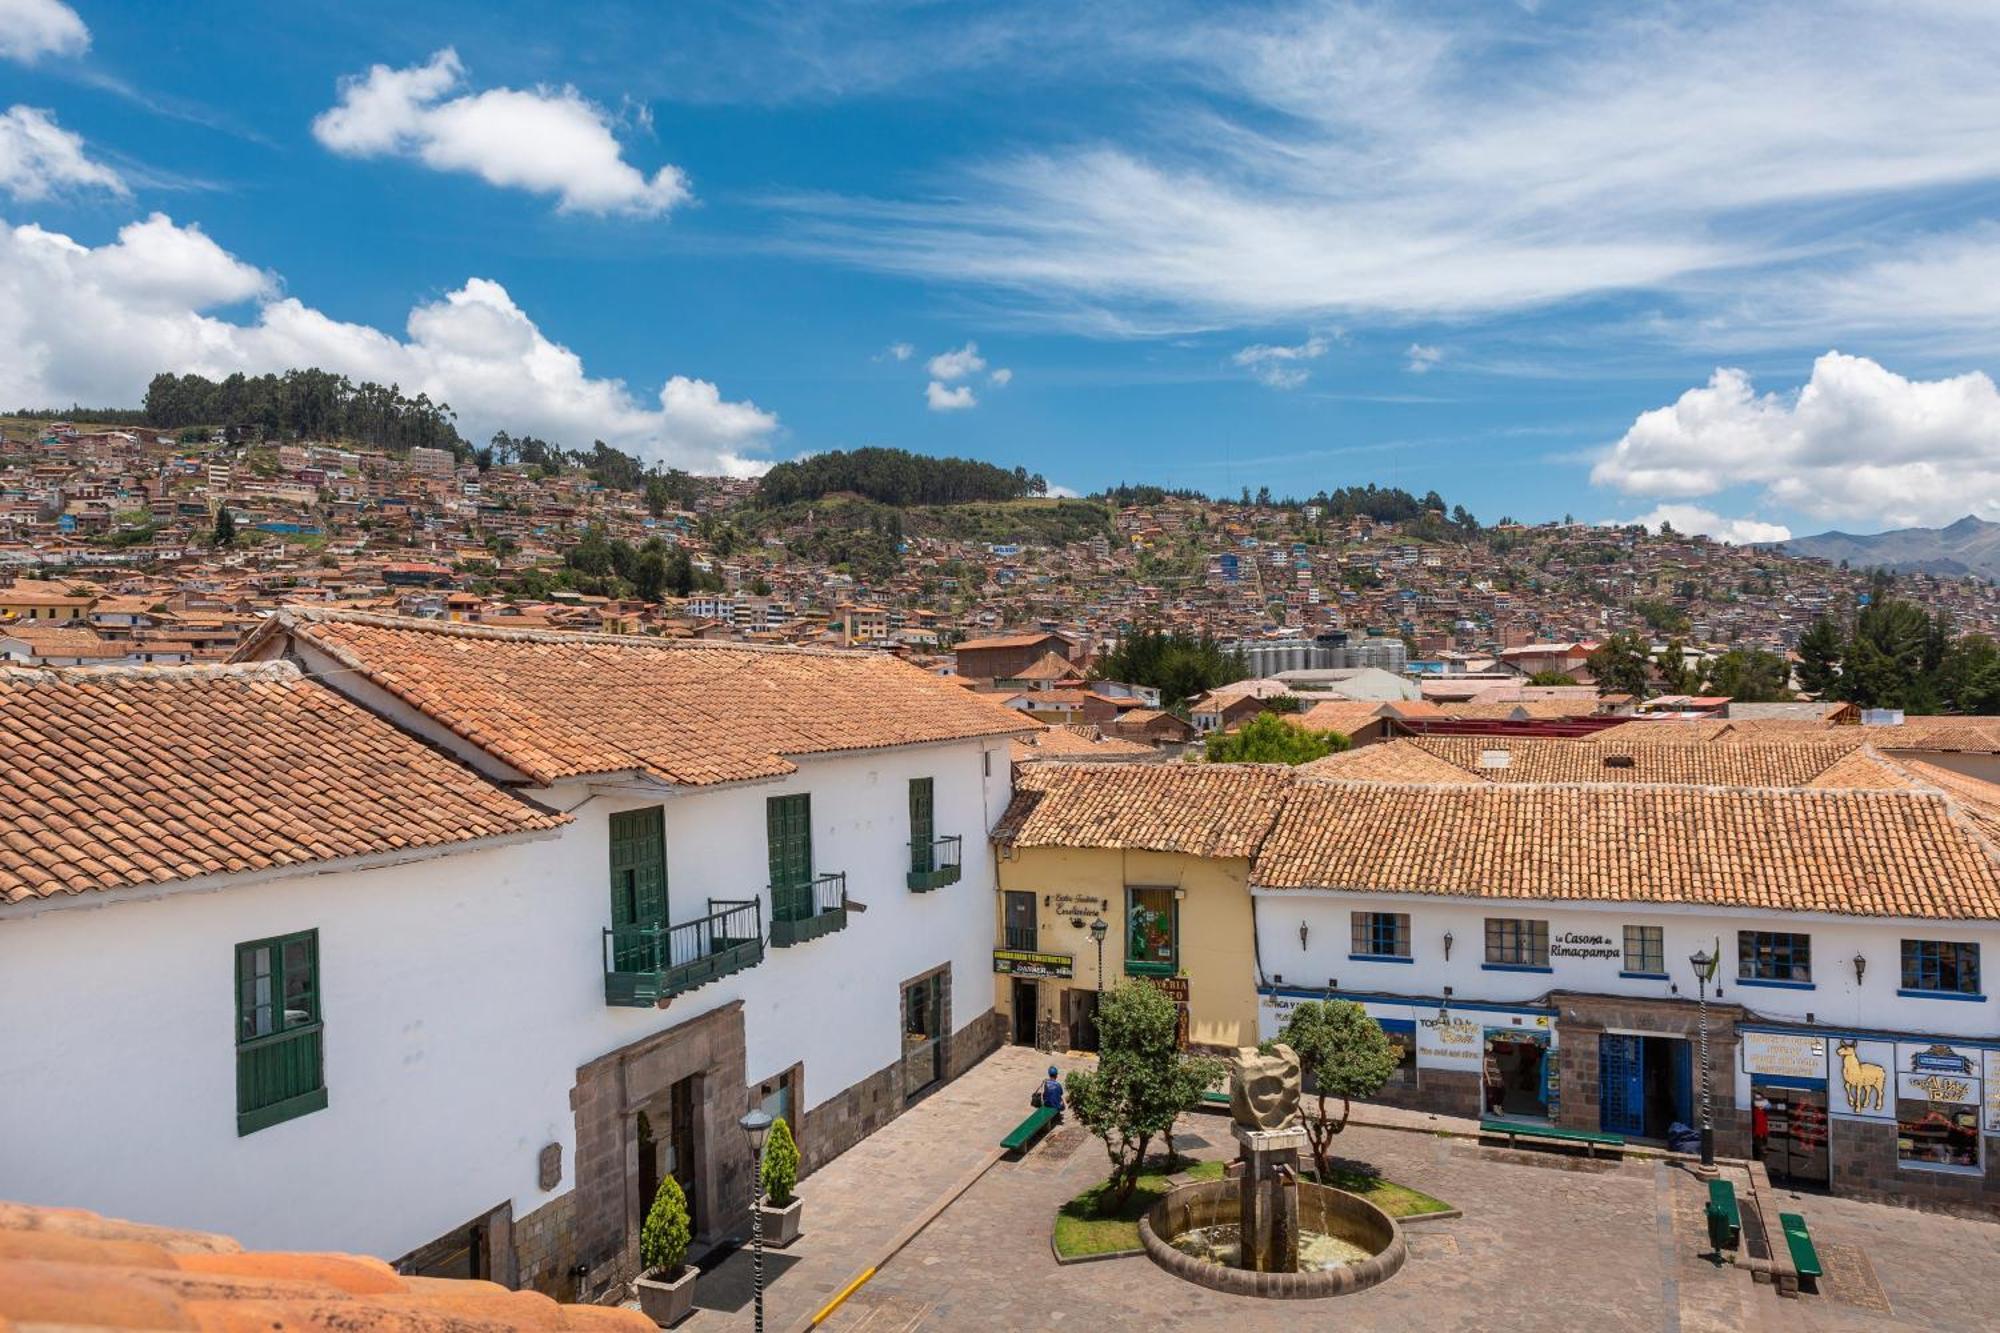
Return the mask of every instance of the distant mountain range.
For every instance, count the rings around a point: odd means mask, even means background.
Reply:
[[[1880,568],[1899,573],[1921,573],[1947,577],[1974,575],[1987,580],[2000,580],[2000,524],[1969,515],[1943,528],[1906,528],[1866,536],[1832,531],[1770,545],[1789,554],[1847,562],[1853,568]]]

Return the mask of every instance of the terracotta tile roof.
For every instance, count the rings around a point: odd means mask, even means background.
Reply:
[[[0,637],[20,641],[37,657],[123,658],[129,650],[126,646],[102,638],[93,630],[86,628],[66,628],[43,624],[23,624],[0,627]]]
[[[1126,760],[1153,756],[1160,752],[1150,745],[1104,734],[1095,724],[1049,726],[1032,734],[1016,737],[1012,744],[1012,760],[1018,763],[1054,759],[1090,758]]]
[[[996,636],[962,641],[954,646],[954,651],[1015,648],[1032,646],[1053,637],[1062,637],[1067,641],[1067,636],[1056,635],[1052,632],[1029,632],[1017,634]]]
[[[1255,861],[1253,883],[1273,888],[1317,888],[1545,901],[1627,901],[1947,920],[2000,920],[2000,871],[1992,847],[1944,794],[1930,791],[1723,789],[1629,785],[1519,785],[1425,786],[1305,782],[1294,788]]]
[[[1249,857],[1260,844],[1294,778],[1285,766],[1176,763],[1111,765],[1035,764],[1022,769],[1013,801],[992,834],[1003,846],[1089,847],[1178,852],[1205,857]]]
[[[1842,727],[1840,731],[1857,731],[1871,743],[1884,750],[1961,751],[1979,753],[2000,752],[2000,718],[1980,717],[1923,717],[1910,719],[1899,725],[1885,726]]]
[[[568,818],[531,806],[282,663],[224,667],[0,669],[0,903],[171,881],[206,875],[283,867],[553,828]]]
[[[1441,706],[1441,717],[1455,719],[1492,720],[1518,720],[1555,719],[1593,716],[1598,710],[1593,702],[1556,699],[1523,699],[1491,702],[1446,704]]]
[[[643,770],[674,784],[703,785],[776,776],[796,771],[787,757],[1020,733],[1033,725],[1019,714],[885,654],[523,630],[296,609],[282,612],[239,651],[245,657],[274,651],[283,632],[322,652],[540,784],[590,774]]]
[[[1349,735],[1376,722],[1383,715],[1384,705],[1381,701],[1334,700],[1316,703],[1290,719],[1297,725],[1314,731],[1331,731]]]
[[[1340,782],[1383,782],[1445,784],[1463,784],[1481,781],[1477,776],[1407,740],[1397,740],[1352,749],[1301,765],[1297,772],[1310,779]]]
[[[1470,779],[1507,783],[1633,783],[1749,787],[1798,787],[1815,784],[1828,770],[1854,752],[1855,746],[1836,740],[1817,745],[1781,744],[1696,745],[1652,742],[1647,737],[1620,745],[1596,739],[1421,736],[1363,748],[1420,751],[1451,766],[1458,774],[1453,778],[1410,762],[1407,777],[1396,777],[1389,758],[1380,759],[1382,780],[1461,782]],[[1856,781],[1818,785],[1895,786],[1895,781],[1861,764],[1841,770]],[[1327,775],[1355,780],[1334,764]]]
[[[1045,653],[1039,659],[1018,671],[1008,673],[1005,678],[1013,680],[1052,680],[1073,679],[1081,681],[1083,676],[1070,661],[1051,651]]]
[[[512,1291],[492,1282],[404,1277],[378,1258],[330,1253],[251,1252],[225,1236],[124,1222],[81,1211],[0,1202],[0,1329],[26,1329],[288,1330],[298,1333],[654,1333],[654,1325],[634,1310],[560,1304],[536,1293]]]

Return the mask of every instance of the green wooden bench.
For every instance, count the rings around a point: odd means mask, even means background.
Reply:
[[[1778,1216],[1795,1269],[1801,1279],[1818,1279],[1823,1271],[1816,1248],[1810,1237],[1805,1221],[1800,1214],[1785,1213]]]
[[[1589,1155],[1594,1158],[1596,1149],[1601,1146],[1623,1151],[1625,1139],[1619,1135],[1536,1124],[1528,1124],[1495,1119],[1482,1119],[1479,1123],[1481,1135],[1506,1136],[1510,1147],[1523,1138],[1584,1145]]]
[[[1054,1107],[1040,1107],[1035,1109],[1013,1130],[1001,1140],[1001,1148],[1011,1152],[1023,1151],[1056,1120],[1059,1113]]]
[[[1739,1249],[1741,1233],[1741,1214],[1733,1185],[1725,1180],[1718,1179],[1708,1182],[1709,1200],[1706,1210],[1710,1223],[1710,1235],[1718,1253],[1723,1249]]]
[[[1202,1109],[1219,1109],[1227,1112],[1231,1106],[1231,1094],[1226,1091],[1211,1090],[1203,1090],[1200,1096],[1200,1105]]]

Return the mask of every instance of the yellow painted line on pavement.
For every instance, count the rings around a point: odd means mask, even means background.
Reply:
[[[876,1266],[870,1266],[864,1270],[833,1296],[831,1300],[812,1316],[807,1327],[816,1327],[828,1317],[856,1290],[872,1277],[877,1270]]]
[[[796,1333],[815,1328],[828,1318],[857,1290],[876,1274],[933,1221],[1007,1154],[1004,1149],[994,1149],[943,1193],[914,1220],[889,1241],[873,1263],[866,1267],[815,1314],[795,1326]]]

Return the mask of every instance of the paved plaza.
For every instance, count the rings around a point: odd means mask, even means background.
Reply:
[[[806,1235],[768,1267],[767,1327],[798,1328],[941,1201],[963,1190],[820,1326],[830,1330],[1147,1328],[1277,1330],[1336,1315],[1346,1327],[1546,1333],[1551,1329],[1786,1330],[1968,1329],[1996,1323],[1989,1274],[2000,1270],[2000,1227],[1849,1200],[1779,1194],[1782,1207],[1806,1215],[1828,1270],[1819,1292],[1784,1301],[1742,1267],[1716,1267],[1704,1259],[1703,1184],[1680,1165],[1648,1160],[1588,1163],[1554,1153],[1481,1148],[1464,1138],[1372,1125],[1352,1125],[1337,1143],[1338,1153],[1462,1208],[1464,1217],[1409,1225],[1410,1259],[1403,1271],[1378,1288],[1322,1303],[1266,1302],[1216,1293],[1178,1281],[1142,1256],[1063,1266],[1054,1261],[1049,1239],[1053,1210],[1106,1172],[1102,1146],[1073,1127],[1051,1134],[1021,1160],[1003,1160],[978,1175],[1000,1137],[1021,1118],[1046,1057],[1007,1047],[802,1183]],[[748,1327],[750,1255],[740,1252],[702,1279],[692,1332]],[[1197,1114],[1183,1119],[1178,1142],[1193,1157],[1234,1157],[1226,1116]],[[1419,1126],[1429,1117],[1367,1108],[1371,1120]]]

